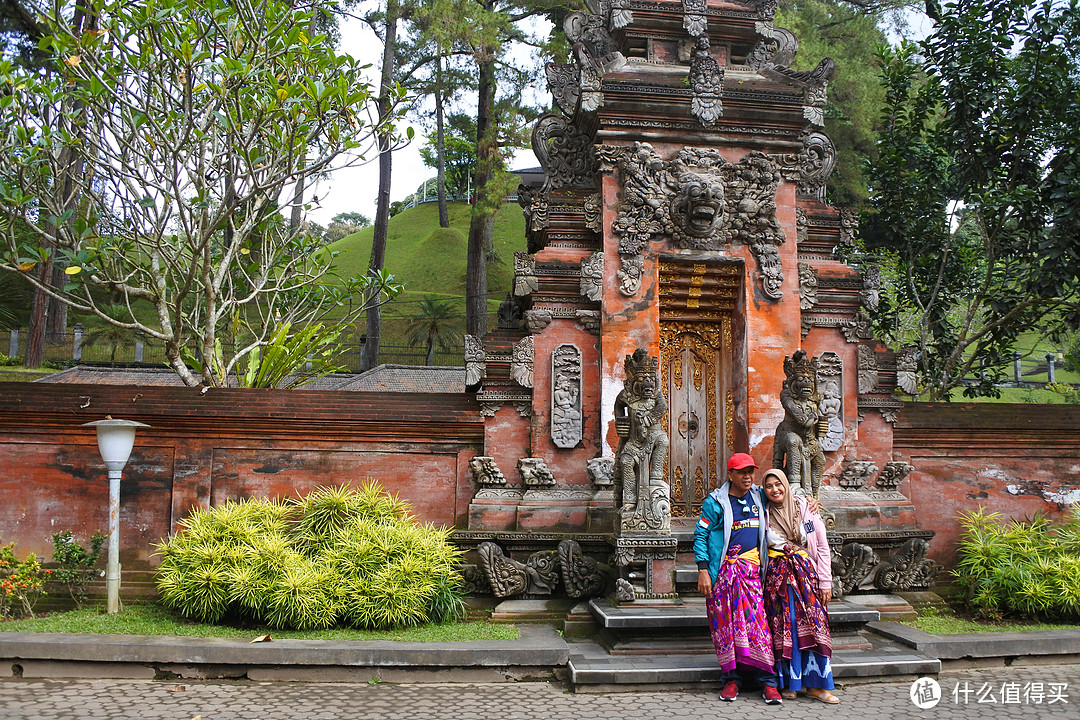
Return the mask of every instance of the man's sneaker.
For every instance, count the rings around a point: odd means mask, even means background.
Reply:
[[[776,687],[766,686],[763,690],[762,695],[766,704],[773,705],[782,705],[783,699],[780,693]]]
[[[722,701],[733,702],[737,697],[739,688],[735,681],[728,681],[724,686],[720,694],[720,698]]]

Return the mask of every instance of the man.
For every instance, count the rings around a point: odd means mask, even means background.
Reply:
[[[694,553],[699,570],[698,589],[706,598],[711,634],[723,674],[721,700],[735,701],[747,675],[762,686],[765,704],[778,705],[783,702],[777,687],[771,639],[763,602],[762,587],[767,561],[766,533],[768,524],[764,521],[764,497],[762,488],[754,483],[754,473],[757,467],[752,457],[745,453],[735,453],[729,460],[727,466],[728,481],[714,491],[704,500],[701,516],[695,528]]]

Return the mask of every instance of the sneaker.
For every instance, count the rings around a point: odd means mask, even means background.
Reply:
[[[739,688],[735,681],[728,681],[724,686],[720,694],[720,698],[722,701],[733,702],[737,697]]]
[[[763,690],[762,695],[766,704],[771,705],[782,705],[783,699],[780,693],[776,687],[766,686]]]

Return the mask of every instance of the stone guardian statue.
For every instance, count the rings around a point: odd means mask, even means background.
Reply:
[[[649,356],[646,350],[640,348],[625,357],[624,365],[626,376],[624,388],[616,397],[614,409],[616,429],[620,439],[616,452],[616,482],[621,485],[620,530],[630,532],[667,532],[670,528],[670,505],[667,485],[663,476],[669,441],[661,422],[668,409],[660,384],[656,359]],[[616,503],[620,496],[617,492]]]
[[[773,467],[783,468],[793,489],[806,495],[818,496],[823,475],[825,458],[819,438],[828,432],[828,418],[823,417],[820,408],[821,399],[817,391],[817,359],[808,357],[804,351],[799,350],[784,360],[785,379],[780,397],[786,416],[776,429],[774,438]]]

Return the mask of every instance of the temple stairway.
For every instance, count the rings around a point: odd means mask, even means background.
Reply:
[[[694,565],[680,565],[675,574],[681,601],[646,605],[628,604],[617,606],[602,597],[580,604],[568,615],[567,636],[572,635],[571,628],[592,626],[597,631],[588,638],[566,638],[570,649],[568,668],[570,681],[578,692],[600,692],[654,685],[719,683],[720,671],[709,634],[704,600],[695,590],[697,573]],[[833,642],[832,666],[834,677],[839,683],[889,677],[914,677],[940,672],[940,661],[873,632],[865,626],[882,618],[880,611],[860,603],[857,595],[830,603],[829,610]],[[890,601],[879,596],[874,601]]]

